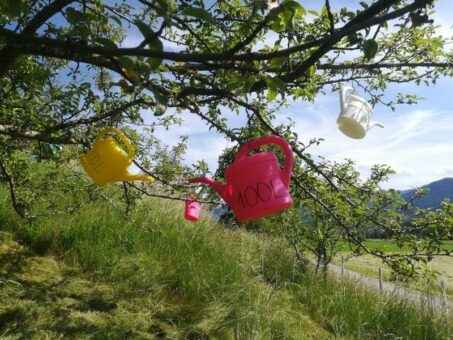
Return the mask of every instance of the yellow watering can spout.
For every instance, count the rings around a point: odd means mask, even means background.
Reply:
[[[135,149],[127,138],[119,130],[112,128],[107,128],[101,131],[91,149],[84,155],[80,159],[82,166],[91,178],[100,186],[102,186],[110,182],[133,181],[145,181],[152,182],[155,180],[152,176],[138,175],[133,175],[128,172],[128,168],[132,161],[135,154]],[[117,141],[106,133],[114,133],[123,143],[126,147],[126,152]]]
[[[123,181],[146,181],[151,183],[155,181],[155,178],[151,176],[141,175],[136,175],[130,174],[128,173]]]

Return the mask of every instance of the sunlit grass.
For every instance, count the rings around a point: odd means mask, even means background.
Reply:
[[[0,238],[0,268],[2,280],[0,303],[0,335],[15,337],[129,338],[258,339],[325,339],[337,337],[350,339],[381,338],[388,334],[414,339],[442,339],[447,331],[437,316],[431,315],[407,302],[400,302],[397,298],[386,299],[351,282],[339,282],[330,277],[325,282],[306,268],[298,268],[285,242],[238,230],[228,230],[203,217],[197,224],[183,220],[182,206],[158,200],[144,200],[130,216],[125,217],[120,209],[113,209],[109,204],[99,203],[75,214],[42,219],[32,226],[18,221],[6,200],[0,203],[0,229],[9,231]]]

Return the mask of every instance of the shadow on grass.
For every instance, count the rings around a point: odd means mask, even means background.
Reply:
[[[0,338],[7,337],[32,338],[37,336],[42,337],[58,338],[62,336],[72,338],[88,337],[102,338],[121,337],[126,338],[147,337],[166,338],[166,333],[163,327],[151,321],[145,326],[149,329],[140,336],[134,328],[126,324],[121,325],[121,320],[115,320],[118,316],[123,317],[124,311],[118,311],[118,303],[113,296],[112,289],[106,285],[86,279],[75,270],[69,268],[49,257],[39,257],[17,245],[17,242],[0,240]]]

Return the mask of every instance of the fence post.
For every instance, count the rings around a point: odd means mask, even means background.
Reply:
[[[344,257],[342,254],[341,259],[341,276],[343,279],[344,275]]]
[[[447,299],[445,281],[443,280],[440,281],[441,291],[441,303],[445,320],[446,324],[448,321],[448,314]]]
[[[383,287],[383,276],[382,269],[383,268],[379,267],[379,290],[382,291]]]

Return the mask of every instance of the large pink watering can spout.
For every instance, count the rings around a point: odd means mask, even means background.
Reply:
[[[223,193],[226,186],[219,183],[210,178],[204,177],[196,177],[189,180],[190,183],[196,183],[196,182],[200,183],[204,183],[209,185],[221,196],[223,196]]]
[[[226,185],[221,184],[209,178],[203,177],[199,177],[190,179],[190,183],[204,183],[210,185],[225,201],[235,213],[239,222],[244,222],[253,220],[281,211],[292,205],[292,200],[289,193],[289,187],[293,163],[293,153],[287,141],[279,136],[266,136],[247,143],[241,147],[234,162],[226,169],[225,173]],[[285,161],[282,170],[274,153],[270,152],[263,152],[247,157],[248,152],[265,144],[276,144],[285,152]]]

